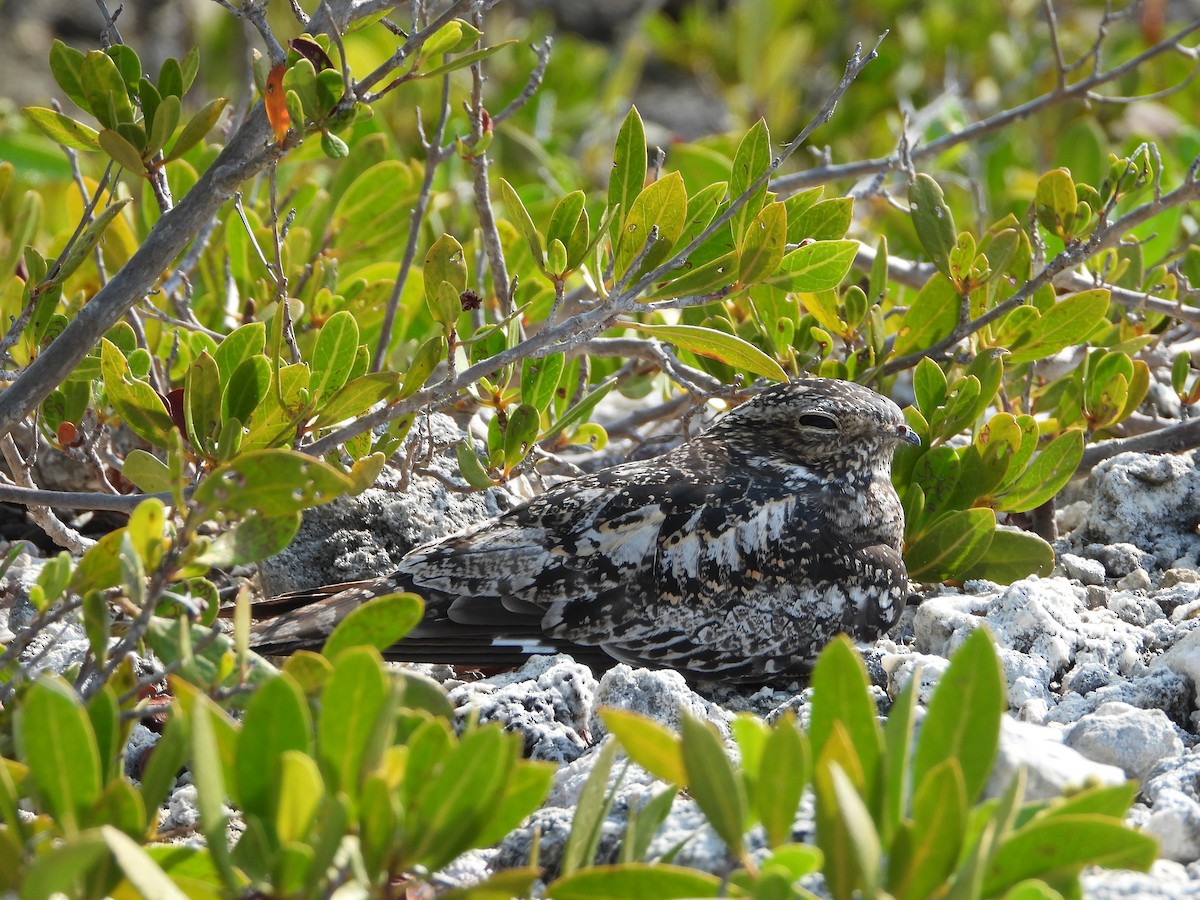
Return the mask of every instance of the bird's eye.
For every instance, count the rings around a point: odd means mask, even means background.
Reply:
[[[836,421],[829,416],[821,414],[804,414],[799,417],[799,424],[803,426],[808,427],[826,430],[836,430],[838,426]]]

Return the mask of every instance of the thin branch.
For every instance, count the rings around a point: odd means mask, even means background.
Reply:
[[[427,140],[421,128],[420,108],[416,111],[421,140],[426,153],[423,181],[411,214],[409,233],[404,252],[385,310],[384,318],[372,363],[372,371],[380,371],[386,356],[403,292],[414,261],[421,234],[421,228],[430,200],[437,169],[454,151],[453,145],[447,148],[442,146],[450,114],[451,81],[448,73],[442,77],[442,92],[438,119],[432,135]]]
[[[1171,50],[1186,37],[1200,29],[1200,18],[1187,25],[1170,37],[1161,41],[1124,63],[1102,72],[1098,71],[1079,81],[1062,89],[1056,88],[1019,106],[998,113],[912,149],[909,154],[914,163],[935,157],[958,145],[973,141],[1055,105],[1071,100],[1087,100],[1094,89],[1104,84],[1116,81],[1154,57]],[[771,185],[771,189],[781,194],[790,194],[807,187],[845,179],[859,179],[881,171],[898,169],[901,161],[898,153],[887,157],[824,166],[779,177]]]
[[[532,49],[536,56],[538,61],[527,80],[526,84],[520,94],[511,101],[503,110],[492,117],[493,124],[503,122],[524,107],[540,88],[550,59],[553,42],[553,38],[547,34],[540,43],[532,45]]]
[[[1068,271],[1060,274],[1052,280],[1056,286],[1075,291],[1081,291],[1101,287],[1109,290],[1112,299],[1130,311],[1143,309],[1200,327],[1200,308],[1187,306],[1175,300],[1130,290],[1108,282],[1102,278],[1093,278],[1082,272]],[[933,263],[912,261],[889,254],[888,259],[888,279],[915,289],[922,288],[937,271]],[[876,249],[860,242],[858,253],[854,262],[854,268],[862,272],[870,272],[876,257]]]
[[[75,553],[82,553],[95,544],[94,540],[87,538],[70,528],[51,512],[47,506],[29,506],[28,511],[29,515],[55,543]],[[19,486],[29,489],[37,489],[27,471],[25,459],[21,455],[11,435],[5,435],[0,441],[0,449],[9,467],[12,476]]]
[[[1027,301],[1041,287],[1052,282],[1059,274],[1075,268],[1102,250],[1116,246],[1127,232],[1168,208],[1200,199],[1200,181],[1195,181],[1190,172],[1188,180],[1177,189],[1132,210],[1118,219],[1098,226],[1088,240],[1072,243],[1052,259],[1033,277],[1028,280],[1013,294],[975,319],[964,323],[947,337],[920,351],[889,360],[882,366],[881,373],[887,375],[909,368],[925,357],[937,359],[948,353],[958,342],[1004,316]]]

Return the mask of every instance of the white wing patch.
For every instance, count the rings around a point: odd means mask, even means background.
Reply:
[[[681,528],[682,536],[660,547],[657,563],[657,570],[679,581],[701,578],[701,572],[715,563],[720,572],[725,573],[742,570],[745,555],[761,554],[772,545],[778,543],[795,514],[796,500],[792,495],[777,500],[764,502],[754,509],[751,516],[732,523],[718,534],[702,531],[697,527],[698,512]]]

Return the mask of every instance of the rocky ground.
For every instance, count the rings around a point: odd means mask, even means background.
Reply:
[[[1030,578],[1006,587],[971,581],[961,589],[933,588],[914,598],[898,626],[885,638],[862,648],[879,691],[895,694],[918,669],[926,698],[950,655],[972,629],[986,626],[995,638],[1007,676],[1010,709],[1002,733],[1001,757],[990,789],[998,792],[1020,765],[1027,767],[1030,796],[1048,797],[1089,780],[1110,783],[1135,778],[1142,788],[1129,820],[1161,840],[1161,858],[1149,874],[1094,871],[1084,877],[1089,897],[1200,897],[1200,534],[1200,468],[1192,454],[1168,457],[1126,454],[1108,461],[1071,487],[1059,513],[1058,563],[1051,578]],[[674,726],[683,708],[725,726],[737,711],[749,710],[770,718],[791,708],[804,720],[808,698],[803,684],[794,683],[751,691],[689,686],[677,673],[615,667],[599,676],[566,656],[535,658],[516,672],[464,682],[446,667],[425,667],[445,685],[458,709],[522,732],[529,756],[561,764],[560,772],[545,806],[496,849],[469,854],[440,876],[448,883],[470,882],[496,868],[526,864],[536,834],[541,865],[554,870],[569,829],[573,808],[605,732],[596,710],[604,705],[633,709]],[[268,591],[297,587],[304,580],[352,578],[383,570],[412,543],[499,511],[511,498],[450,493],[430,478],[403,485],[395,477],[358,497],[324,508],[309,518],[293,549],[263,570]],[[724,850],[690,799],[680,796],[650,850],[652,856],[683,844],[675,862],[714,871],[725,864]],[[600,856],[615,856],[629,812],[665,787],[631,765],[606,823]],[[66,632],[30,648],[40,666],[63,667],[83,649],[82,637]],[[185,774],[162,816],[164,828],[195,822],[194,791]],[[0,611],[0,640],[21,622],[20,604]],[[133,760],[155,737],[139,726],[128,756]],[[813,833],[811,813],[803,810],[795,826],[798,840]],[[30,559],[9,576],[29,583],[39,561]]]
[[[1009,713],[1004,724],[1000,759],[990,790],[999,793],[1019,766],[1027,767],[1030,798],[1050,797],[1089,780],[1110,783],[1135,778],[1143,787],[1129,819],[1161,840],[1161,859],[1150,874],[1095,871],[1084,878],[1088,896],[1200,897],[1200,550],[1200,467],[1192,454],[1160,457],[1128,453],[1103,464],[1069,488],[1059,514],[1058,564],[1051,578],[1030,578],[1006,587],[971,581],[961,589],[932,588],[915,597],[899,624],[886,638],[862,648],[880,689],[894,695],[919,668],[922,698],[928,697],[949,656],[973,628],[988,627],[996,641],[1008,679]],[[471,854],[443,875],[450,881],[469,881],[495,868],[524,864],[534,835],[540,835],[539,861],[553,870],[569,830],[573,808],[605,732],[596,712],[602,705],[634,709],[673,726],[684,708],[725,726],[737,711],[749,710],[770,718],[787,708],[804,718],[808,694],[799,682],[751,692],[689,685],[677,673],[634,670],[621,664],[599,676],[565,656],[534,659],[518,671],[476,681],[457,681],[449,669],[432,669],[460,708],[524,733],[528,755],[562,765],[545,807],[495,850]],[[407,526],[406,499],[382,492],[356,501],[355,527],[343,535],[328,526],[347,515],[336,508],[321,513],[311,541],[298,541],[290,557],[263,573],[268,583],[332,553],[347,579],[378,570],[384,549],[368,535]],[[651,848],[652,855],[684,843],[676,862],[716,872],[725,862],[724,850],[691,800],[680,797]],[[664,787],[633,766],[627,772],[606,825],[600,856],[616,854],[629,808],[636,808]],[[439,493],[437,503],[454,519],[480,513],[463,509],[457,496]],[[812,820],[801,814],[796,837],[813,834]]]

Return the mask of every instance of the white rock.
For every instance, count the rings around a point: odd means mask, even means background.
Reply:
[[[1194,453],[1162,454],[1123,453],[1102,462],[1089,474],[1088,485],[1092,492],[1090,510],[1081,531],[1081,539],[1106,544],[1129,542],[1145,550],[1152,550],[1160,557],[1170,561],[1195,551],[1200,542],[1195,529],[1200,520],[1200,469],[1195,464]]]
[[[705,700],[690,689],[680,673],[667,670],[634,669],[622,663],[605,672],[601,678],[595,694],[595,708],[612,707],[633,711],[653,719],[678,732],[682,713],[686,711],[695,716],[714,722],[724,733],[728,733],[728,724],[732,717],[730,713]],[[593,713],[588,726],[593,740],[597,741],[607,733],[599,716]]]
[[[1117,583],[1117,587],[1123,590],[1130,591],[1144,591],[1150,588],[1152,583],[1149,574],[1143,569],[1139,568],[1134,570],[1122,578]]]
[[[1120,767],[1131,778],[1142,782],[1160,760],[1181,755],[1185,749],[1173,723],[1161,709],[1141,709],[1122,702],[1106,702],[1079,720],[1067,733],[1066,743],[1090,760]]]
[[[1151,662],[1151,669],[1166,668],[1190,680],[1193,688],[1193,705],[1200,708],[1200,627],[1186,634],[1169,649]]]
[[[1097,560],[1089,559],[1073,554],[1065,553],[1058,556],[1058,561],[1068,577],[1075,579],[1086,585],[1101,585],[1105,583],[1106,574],[1104,566]]]
[[[1177,862],[1161,859],[1155,861],[1148,873],[1090,868],[1080,875],[1084,896],[1091,900],[1181,900],[1200,898],[1200,881],[1189,881],[1188,871]]]
[[[1010,784],[1018,769],[1023,766],[1027,771],[1026,800],[1044,800],[1058,797],[1064,790],[1075,789],[1091,784],[1115,785],[1125,782],[1125,773],[1117,767],[1091,761],[1063,743],[1062,733],[1053,728],[1015,720],[1007,716],[1002,719],[999,754],[986,790],[987,796],[999,796]]]
[[[462,718],[472,711],[482,723],[495,721],[524,734],[526,754],[534,759],[563,763],[569,762],[579,757],[589,745],[586,730],[592,711],[597,683],[590,669],[567,656],[561,655],[533,657],[518,670],[456,687],[448,694]]]
[[[1186,864],[1200,859],[1200,803],[1180,791],[1168,789],[1159,793],[1144,829],[1159,839],[1161,855],[1169,859]]]

